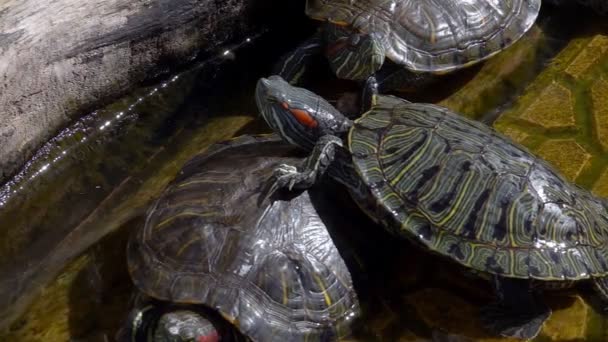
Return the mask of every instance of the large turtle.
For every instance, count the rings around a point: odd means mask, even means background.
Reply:
[[[348,269],[334,244],[325,224],[312,205],[308,191],[289,200],[259,203],[259,195],[266,181],[280,162],[296,162],[303,159],[294,148],[274,135],[263,137],[245,136],[214,147],[190,161],[149,211],[145,224],[130,241],[128,247],[128,264],[131,277],[138,290],[153,300],[151,306],[145,300],[130,314],[131,319],[122,335],[138,340],[212,342],[231,333],[204,312],[203,307],[212,309],[234,325],[244,335],[254,341],[332,341],[349,334],[350,326],[359,313],[359,304]]]
[[[514,0],[506,1],[484,0],[437,0],[431,1],[393,0],[306,0],[306,14],[310,17],[327,23],[318,33],[280,61],[274,72],[292,83],[297,83],[311,57],[323,53],[327,56],[332,70],[340,79],[367,80],[371,86],[376,80],[367,78],[376,73],[384,63],[386,56],[393,64],[377,77],[384,90],[416,84],[422,81],[421,73],[445,73],[465,67],[486,59],[506,48],[516,41],[532,26],[540,10],[541,0]]]
[[[593,283],[602,299],[608,302],[608,219],[606,203],[589,192],[569,182],[549,164],[531,154],[528,150],[483,124],[466,118],[436,105],[411,103],[393,96],[373,96],[370,110],[354,122],[345,117],[322,98],[305,89],[292,86],[278,76],[258,80],[256,99],[260,112],[268,123],[283,139],[312,153],[303,163],[281,165],[275,172],[268,196],[280,188],[309,188],[325,173],[346,186],[355,200],[368,215],[394,233],[412,239],[423,247],[493,279],[499,300],[484,309],[482,318],[490,329],[505,336],[531,338],[538,333],[550,310],[531,290],[539,284],[555,286],[581,280]]]

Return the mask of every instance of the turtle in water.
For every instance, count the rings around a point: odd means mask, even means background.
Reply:
[[[413,86],[425,81],[429,75],[457,70],[489,58],[517,41],[534,23],[540,10],[541,0],[513,0],[509,1],[477,0],[464,1],[452,0],[422,1],[401,0],[306,0],[306,13],[309,17],[325,22],[321,30],[281,60],[275,68],[275,73],[292,83],[297,83],[314,56],[325,54],[332,70],[338,78],[367,81],[366,87],[372,87],[379,83],[382,91]],[[391,61],[381,72],[374,76],[385,63],[385,57]]]
[[[255,341],[334,341],[349,334],[350,326],[359,314],[359,304],[349,272],[328,231],[326,224],[317,213],[307,191],[289,200],[259,203],[258,198],[266,181],[281,162],[299,162],[303,157],[295,148],[274,136],[245,136],[217,145],[187,163],[178,176],[149,210],[145,224],[131,239],[128,246],[128,265],[130,274],[137,289],[152,301],[143,300],[130,314],[130,320],[121,334],[132,340],[175,341],[203,341],[232,340],[230,331],[216,322],[203,307],[217,312],[249,339]]]
[[[302,163],[280,165],[270,181],[268,197],[281,188],[310,188],[325,174],[346,186],[354,199],[369,216],[395,234],[409,238],[424,248],[444,256],[492,280],[499,300],[482,310],[482,319],[490,330],[505,336],[531,338],[537,335],[551,311],[540,299],[535,290],[586,281],[592,283],[603,300],[608,302],[608,219],[606,202],[568,181],[546,162],[533,155],[525,148],[487,126],[435,105],[414,103],[392,96],[373,95],[368,111],[355,121],[349,120],[322,98],[305,89],[292,86],[278,76],[258,80],[256,91],[256,103],[267,123],[286,141],[312,153]]]

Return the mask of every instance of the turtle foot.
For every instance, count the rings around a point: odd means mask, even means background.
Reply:
[[[276,193],[283,189],[291,191],[294,189],[307,189],[313,186],[316,181],[316,176],[314,172],[300,172],[295,166],[286,164],[280,164],[274,171],[273,175],[269,180],[258,204],[264,203],[266,201],[273,198]]]
[[[485,327],[490,331],[501,336],[518,338],[523,339],[531,339],[537,336],[541,329],[544,322],[550,315],[550,310],[547,308],[534,308],[526,307],[522,309],[531,311],[522,311],[507,307],[498,303],[493,303],[481,309],[481,319]]]
[[[280,164],[274,172],[273,176],[279,189],[282,188],[286,188],[291,191],[295,188],[300,189],[306,189],[312,187],[316,181],[316,176],[314,172],[301,172],[294,166],[286,164]]]

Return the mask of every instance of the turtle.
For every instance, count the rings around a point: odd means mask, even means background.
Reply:
[[[271,128],[286,141],[310,153],[301,163],[283,164],[276,168],[264,197],[272,198],[278,189],[308,189],[324,178],[343,184],[362,210],[375,221],[395,235],[408,239],[424,249],[438,254],[491,281],[496,291],[496,301],[483,308],[481,319],[490,331],[504,336],[531,338],[537,335],[543,323],[550,315],[550,308],[538,297],[541,290],[583,283],[593,284],[603,304],[608,301],[608,220],[606,201],[570,182],[547,162],[535,156],[525,148],[484,124],[467,118],[437,105],[411,102],[394,96],[374,94],[364,114],[352,122],[314,92],[291,85],[278,75],[258,80],[255,96],[259,111]]]
[[[273,72],[294,84],[298,84],[308,64],[312,62],[313,57],[322,54],[326,56],[332,70],[338,78],[366,82],[366,91],[378,83],[382,92],[398,88],[408,88],[421,85],[432,79],[432,74],[443,74],[466,67],[489,58],[514,43],[529,30],[537,18],[541,5],[541,0],[513,0],[509,1],[479,0],[462,1],[454,0],[421,1],[403,0],[306,0],[306,14],[310,17],[325,23],[318,32],[278,62]],[[385,63],[385,58],[389,59],[393,63]]]
[[[263,203],[258,200],[264,185],[276,166],[283,162],[295,162],[304,158],[293,146],[286,144],[276,135],[264,136],[247,135],[215,145],[186,164],[178,176],[150,208],[145,223],[129,241],[127,251],[129,273],[136,288],[143,296],[131,313],[122,334],[126,339],[164,341],[204,341],[231,340],[238,336],[254,341],[334,341],[348,335],[352,324],[360,314],[359,303],[348,268],[333,241],[324,220],[318,214],[307,191],[285,200]],[[239,331],[241,336],[232,332],[208,311],[216,312]]]

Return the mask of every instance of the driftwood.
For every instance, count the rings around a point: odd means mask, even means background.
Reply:
[[[70,122],[89,111],[123,94],[135,85],[167,71],[163,66],[178,66],[190,62],[200,50],[211,51],[230,40],[251,31],[251,0],[92,0],[88,1],[66,0],[0,0],[0,185],[11,175],[47,140]]]

